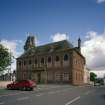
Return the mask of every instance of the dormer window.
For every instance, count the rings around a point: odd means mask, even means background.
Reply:
[[[51,45],[50,50],[50,52],[53,52],[54,51],[54,47],[55,46]]]

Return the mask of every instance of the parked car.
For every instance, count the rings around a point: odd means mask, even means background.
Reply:
[[[95,83],[94,86],[100,86],[100,83]]]
[[[33,90],[36,86],[36,82],[35,82],[31,80],[23,80],[21,81],[17,81],[7,85],[7,89],[11,89],[22,90]]]

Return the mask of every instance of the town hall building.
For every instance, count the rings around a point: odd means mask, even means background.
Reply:
[[[49,44],[42,45],[40,46],[36,46],[35,44],[35,40],[34,36],[28,36],[24,46],[24,52],[21,56],[17,58],[17,80],[26,80],[28,79],[36,81],[38,83],[66,83],[76,85],[82,85],[84,82],[84,71],[85,59],[83,55],[81,53],[81,41],[79,37],[78,41],[78,45],[77,47],[73,47],[73,46],[69,41],[65,40],[60,41],[51,43]]]

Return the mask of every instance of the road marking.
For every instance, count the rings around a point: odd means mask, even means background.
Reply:
[[[3,105],[4,103],[5,102],[0,102],[0,105]]]
[[[20,101],[29,99],[29,97],[20,97],[22,98],[18,98],[17,101]]]
[[[44,94],[38,94],[35,96],[42,96]]]
[[[65,104],[65,105],[69,105],[80,99],[80,96],[77,97]]]

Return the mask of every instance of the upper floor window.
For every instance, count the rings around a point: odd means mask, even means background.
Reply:
[[[44,64],[44,58],[41,58],[41,64]]]
[[[24,65],[26,65],[26,61],[24,61]]]
[[[19,66],[21,66],[21,61],[18,62]]]
[[[59,56],[56,56],[56,61],[58,62],[60,60]]]
[[[68,61],[68,57],[69,58],[67,53],[66,55],[65,53],[64,57],[64,61]]]
[[[37,64],[37,59],[35,59],[35,64]]]
[[[29,60],[29,64],[32,64],[32,62],[33,61]]]
[[[51,63],[51,56],[49,56],[48,59],[48,63]]]
[[[77,59],[74,59],[74,64],[76,64],[77,66],[78,61],[77,63]]]

